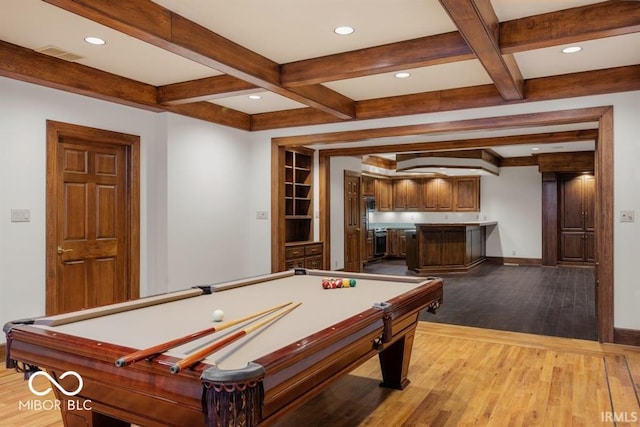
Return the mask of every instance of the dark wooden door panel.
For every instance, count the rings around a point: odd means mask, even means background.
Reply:
[[[565,179],[562,184],[561,199],[561,232],[572,231],[584,231],[583,187],[582,181],[580,177],[569,179]]]
[[[345,171],[344,180],[344,237],[345,241],[344,250],[344,255],[345,271],[354,272],[360,272],[362,267],[361,252],[361,245],[362,241],[361,230],[361,201],[360,178],[359,174],[353,172]]]
[[[443,230],[443,265],[465,265],[466,241],[466,233],[464,229],[457,229],[453,230]]]
[[[560,198],[559,215],[560,221],[559,260],[569,262],[584,262],[593,263],[595,259],[595,242],[593,237],[595,230],[595,176],[584,174],[582,175],[564,175],[560,182]]]
[[[138,296],[139,270],[139,212],[137,199],[139,195],[139,137],[113,132],[53,122],[47,122],[47,242],[47,295],[47,314],[54,314],[125,301]]]

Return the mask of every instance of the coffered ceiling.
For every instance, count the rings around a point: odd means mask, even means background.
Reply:
[[[640,1],[555,0],[225,0],[0,0],[0,75],[154,111],[167,111],[249,131],[341,122],[635,90],[640,90]],[[72,61],[51,57],[36,51],[51,46],[79,57]],[[88,45],[83,38],[94,35],[107,41],[103,46]],[[351,35],[336,35],[333,28],[346,25],[355,28]],[[578,45],[582,51],[564,55],[562,48]],[[403,79],[393,76],[400,71],[411,74]]]

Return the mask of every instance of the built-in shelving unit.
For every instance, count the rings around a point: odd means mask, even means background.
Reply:
[[[313,174],[313,158],[311,153],[307,153],[287,150],[285,153],[285,243],[309,241],[312,240],[312,222],[313,218],[312,211],[313,207],[312,200],[313,188],[312,190]]]

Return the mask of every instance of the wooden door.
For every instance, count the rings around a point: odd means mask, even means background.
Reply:
[[[345,171],[344,180],[344,238],[345,242],[344,253],[344,259],[345,271],[352,272],[360,272],[362,268],[361,249],[361,204],[360,175],[355,172]]]
[[[125,301],[139,296],[139,280],[138,229],[139,215],[137,205],[138,190],[132,181],[138,181],[138,175],[131,166],[134,154],[130,143],[132,136],[68,125],[52,123],[48,138],[47,251],[47,315],[89,308]],[[120,138],[118,143],[111,143],[112,138]]]
[[[560,203],[559,207],[560,225],[560,260],[568,262],[594,262],[595,258],[595,178],[591,175],[581,175],[577,176],[563,176],[560,185]]]

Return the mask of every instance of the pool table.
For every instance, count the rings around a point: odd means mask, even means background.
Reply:
[[[443,283],[441,279],[372,275],[330,271],[298,269],[246,279],[205,286],[67,314],[9,322],[3,327],[7,337],[6,366],[25,371],[25,376],[42,369],[67,391],[79,389],[79,381],[71,375],[61,378],[66,371],[74,371],[82,377],[82,389],[71,397],[52,387],[66,425],[119,426],[131,423],[147,426],[248,425],[267,425],[311,398],[331,383],[375,355],[379,355],[383,386],[402,389],[408,385],[407,374],[418,315],[424,309],[434,311],[443,301]],[[220,331],[124,367],[117,367],[115,361],[124,355],[214,326],[211,315],[215,309],[222,309],[228,322],[285,302],[302,302],[299,307],[277,320],[217,351],[192,367],[173,374],[169,369],[172,364],[204,345],[231,332]],[[328,289],[322,287],[322,277],[355,278],[355,287]]]

